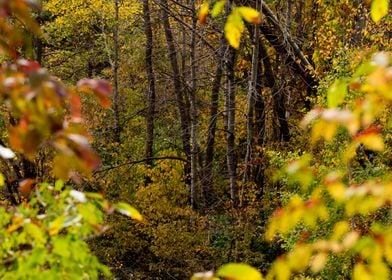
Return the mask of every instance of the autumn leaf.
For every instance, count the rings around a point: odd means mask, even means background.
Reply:
[[[389,0],[373,0],[371,6],[371,17],[373,21],[377,23],[386,15],[387,15],[389,8]]]
[[[239,13],[237,8],[236,7],[228,17],[227,21],[224,28],[225,34],[225,36],[229,43],[233,48],[237,49],[239,48],[240,40],[242,33],[244,29],[244,24],[240,14]]]
[[[28,196],[35,186],[35,180],[31,179],[26,179],[19,183],[19,190],[24,197]]]
[[[126,203],[121,202],[116,204],[115,203],[114,207],[116,211],[124,215],[132,218],[138,221],[142,221],[143,219],[141,214],[135,208],[131,206]]]
[[[259,12],[252,8],[248,7],[239,7],[238,10],[244,20],[250,23],[256,24],[260,24],[261,22],[261,20]]]
[[[78,89],[82,92],[84,92],[89,93],[91,89],[95,95],[100,102],[103,107],[106,108],[110,107],[111,103],[110,98],[109,100],[109,95],[112,91],[112,89],[110,83],[105,80],[82,79],[77,84]]]
[[[263,278],[261,274],[258,270],[251,266],[247,264],[239,263],[228,263],[219,268],[216,274],[218,276],[226,279],[239,280],[262,280]]]
[[[200,24],[205,24],[206,22],[209,10],[209,4],[208,2],[204,2],[201,7],[199,12],[199,16],[198,19]]]
[[[226,3],[226,0],[221,0],[217,2],[216,2],[213,7],[211,11],[211,16],[214,18],[221,14]]]

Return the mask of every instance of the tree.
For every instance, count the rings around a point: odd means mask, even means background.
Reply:
[[[110,106],[109,94],[110,86],[106,81],[85,79],[78,82],[77,86],[67,88],[56,78],[52,76],[36,62],[22,59],[18,50],[26,48],[29,43],[22,34],[25,28],[37,36],[42,35],[38,25],[30,15],[31,8],[36,8],[32,1],[8,1],[0,4],[2,27],[0,37],[2,42],[1,49],[7,57],[8,62],[3,63],[0,71],[1,99],[7,120],[8,140],[10,148],[5,147],[5,140],[0,147],[0,155],[4,163],[0,175],[0,186],[7,184],[12,205],[2,202],[0,210],[1,223],[0,236],[1,241],[0,252],[0,277],[4,279],[19,279],[23,278],[36,279],[43,277],[56,278],[62,277],[71,278],[90,277],[97,280],[101,275],[110,276],[108,268],[99,262],[89,250],[86,239],[105,230],[103,223],[104,216],[115,211],[138,220],[143,219],[138,211],[127,204],[122,202],[113,204],[107,201],[99,194],[81,192],[64,185],[63,181],[58,180],[52,185],[43,182],[44,178],[39,178],[35,172],[24,172],[18,175],[25,177],[14,185],[14,180],[19,178],[3,177],[3,167],[8,164],[8,171],[15,173],[21,172],[14,162],[21,158],[22,165],[27,161],[33,162],[42,146],[48,146],[55,151],[52,166],[53,177],[80,182],[82,176],[88,177],[99,164],[99,159],[91,147],[88,138],[88,134],[82,123],[80,94],[92,94],[106,107]],[[16,17],[20,24],[13,23]],[[13,183],[13,188],[8,187]]]

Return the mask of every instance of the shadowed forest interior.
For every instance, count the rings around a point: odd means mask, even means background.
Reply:
[[[390,279],[392,263],[391,205],[392,201],[392,118],[392,18],[389,0],[242,0],[197,1],[193,0],[82,0],[0,1],[0,97],[1,103],[0,172],[0,279],[187,279],[202,280],[225,279],[244,280],[275,279]]]

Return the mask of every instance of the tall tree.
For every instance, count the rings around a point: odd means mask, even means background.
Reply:
[[[148,0],[143,0],[143,8],[144,30],[145,35],[146,39],[145,50],[145,60],[147,79],[147,103],[146,126],[145,158],[153,158],[154,131],[155,107],[156,98],[155,87],[155,77],[153,67],[152,57],[153,43],[153,36],[151,22],[149,2]],[[147,164],[151,166],[152,164],[152,160],[148,160]]]
[[[119,0],[114,0],[114,6],[115,14],[114,25],[113,42],[114,46],[113,69],[113,87],[114,95],[113,100],[114,122],[114,141],[120,144],[120,137],[121,129],[120,124],[119,101],[119,86],[118,79],[119,57]]]
[[[189,96],[190,104],[190,120],[191,130],[190,134],[191,140],[191,186],[191,205],[193,209],[196,209],[196,194],[197,190],[198,170],[197,166],[198,162],[198,156],[199,148],[197,136],[198,120],[196,104],[196,100],[197,82],[196,84],[197,78],[196,73],[197,69],[196,52],[196,46],[197,40],[196,36],[197,20],[197,15],[195,3],[195,0],[191,0],[192,24],[192,31],[190,49],[191,78],[190,97]]]
[[[169,57],[170,62],[172,70],[173,86],[180,118],[181,137],[183,145],[183,149],[186,156],[190,163],[191,152],[190,137],[190,114],[189,109],[187,105],[185,93],[184,94],[185,89],[182,78],[180,73],[177,55],[177,49],[175,43],[171,26],[169,19],[169,6],[167,0],[160,0],[161,9],[163,25],[164,30],[168,49]],[[186,180],[189,186],[189,178],[191,170],[190,164],[186,162],[185,168],[185,172]]]
[[[239,204],[238,190],[237,179],[237,174],[236,170],[237,168],[235,150],[235,112],[236,108],[235,97],[235,61],[236,55],[235,50],[231,46],[226,49],[225,65],[226,75],[225,98],[226,126],[226,152],[227,166],[229,179],[230,191],[230,196],[233,208],[237,208]]]
[[[221,87],[221,83],[223,71],[223,61],[225,50],[227,49],[227,45],[223,33],[221,36],[220,42],[217,53],[216,62],[216,68],[213,80],[212,82],[209,120],[207,134],[204,171],[203,175],[202,190],[205,206],[208,209],[214,201],[213,164],[214,159],[215,143],[217,122],[218,116],[219,98],[219,94]]]

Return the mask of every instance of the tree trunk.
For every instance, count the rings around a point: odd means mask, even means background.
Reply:
[[[114,0],[115,16],[115,21],[113,38],[114,44],[114,48],[113,79],[113,87],[114,95],[113,100],[114,122],[114,141],[120,144],[120,136],[121,130],[120,126],[119,105],[119,99],[118,78],[119,56],[119,0]]]
[[[152,60],[153,40],[152,28],[151,23],[149,3],[148,0],[143,0],[143,7],[144,29],[145,34],[146,38],[145,55],[146,70],[147,78],[147,98],[148,106],[146,118],[146,132],[145,155],[146,158],[152,158],[154,154],[153,152],[154,136],[155,103],[156,96],[155,89],[155,79]],[[148,160],[147,164],[152,167],[152,160]]]
[[[191,38],[190,53],[191,75],[191,84],[189,100],[190,100],[190,109],[191,131],[191,205],[193,209],[196,209],[196,198],[197,188],[198,170],[197,166],[198,158],[198,152],[197,129],[198,125],[196,103],[196,90],[197,92],[196,83],[196,70],[196,36],[197,20],[197,16],[195,4],[195,0],[192,0],[192,26],[193,30]]]
[[[168,13],[169,9],[168,5],[167,0],[160,0],[161,6],[162,18],[163,26],[167,43],[170,61],[172,69],[173,79],[173,84],[178,108],[180,117],[181,137],[183,144],[183,148],[188,161],[190,162],[191,149],[190,142],[190,122],[189,109],[186,103],[184,93],[184,88],[181,77],[178,64],[177,53],[171,28]],[[191,167],[189,163],[187,163],[184,170],[186,178],[185,180],[187,185],[190,185],[190,179]]]
[[[253,28],[253,39],[254,43],[252,55],[251,69],[251,73],[250,78],[247,97],[248,104],[247,115],[247,144],[246,149],[244,177],[244,182],[248,182],[251,178],[252,168],[254,133],[254,116],[255,104],[257,92],[256,86],[258,74],[259,58],[259,46],[260,42],[259,35],[259,28]],[[256,8],[258,11],[258,6],[256,3]]]
[[[202,190],[204,201],[205,207],[208,208],[212,205],[214,201],[213,172],[212,170],[214,157],[214,148],[216,131],[216,127],[218,115],[218,111],[219,93],[221,85],[221,81],[223,72],[223,62],[224,52],[227,47],[225,39],[223,34],[220,41],[220,47],[218,53],[217,62],[217,66],[212,84],[211,94],[210,113],[209,124],[207,133],[205,167],[204,169]]]
[[[239,204],[238,192],[237,179],[236,167],[235,144],[235,84],[234,86],[235,74],[234,68],[235,60],[235,51],[232,47],[228,47],[225,66],[226,70],[226,77],[225,100],[225,109],[227,116],[227,141],[226,145],[227,153],[227,164],[230,186],[230,196],[233,208],[237,208]]]
[[[265,105],[264,98],[262,94],[263,80],[263,76],[268,74],[262,72],[263,62],[266,58],[269,64],[268,57],[264,56],[266,54],[266,50],[260,41],[258,45],[259,51],[258,67],[257,76],[256,88],[255,103],[255,120],[256,142],[257,146],[260,148],[264,146],[265,122]],[[262,197],[264,190],[264,167],[262,159],[264,155],[263,154],[262,150],[258,149],[257,156],[258,159],[254,168],[254,172],[253,179],[257,187],[257,193],[258,199]],[[264,67],[264,72],[266,71]]]

